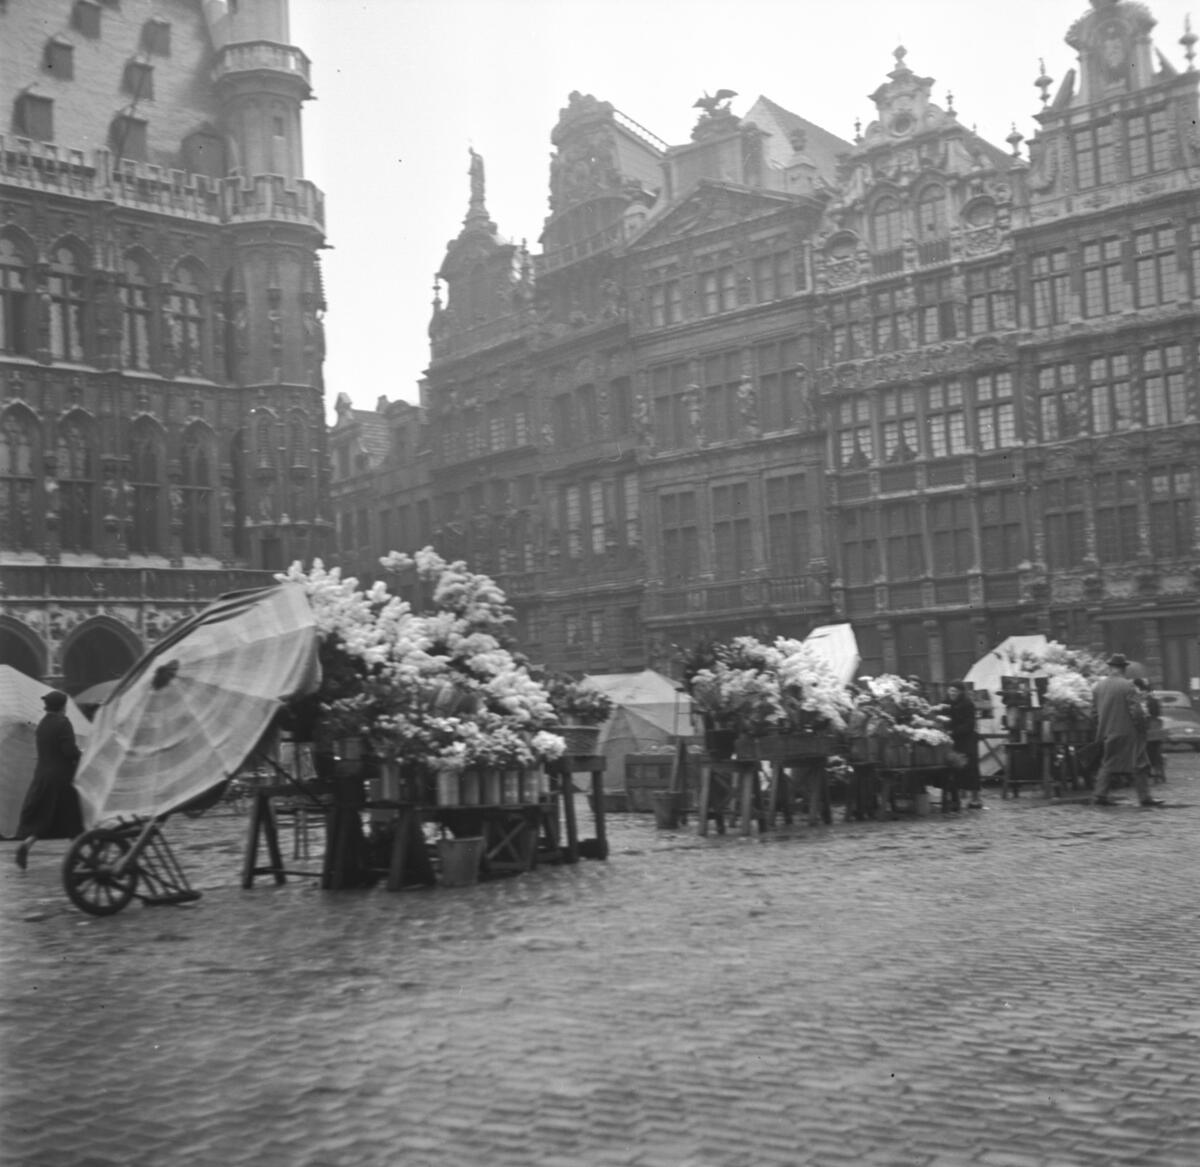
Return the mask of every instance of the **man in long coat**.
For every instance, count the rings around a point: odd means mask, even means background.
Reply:
[[[81,832],[82,826],[78,797],[74,787],[75,770],[81,756],[70,720],[64,712],[67,700],[66,694],[52,690],[42,697],[46,712],[36,728],[37,761],[33,780],[24,800],[17,833],[23,840],[15,855],[16,865],[25,870],[30,849],[38,838],[72,838]]]
[[[1103,757],[1095,783],[1094,804],[1104,806],[1115,805],[1108,795],[1113,778],[1118,775],[1133,776],[1139,802],[1145,807],[1162,806],[1162,802],[1151,797],[1146,769],[1139,765],[1142,738],[1148,718],[1133,682],[1124,675],[1129,662],[1123,654],[1115,654],[1107,661],[1111,674],[1100,680],[1093,690],[1097,727],[1097,737],[1103,746]]]

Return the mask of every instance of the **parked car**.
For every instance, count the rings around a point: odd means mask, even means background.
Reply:
[[[1161,713],[1165,745],[1190,746],[1193,751],[1200,751],[1200,714],[1190,707],[1172,706],[1163,706]]]
[[[1164,708],[1193,708],[1190,696],[1186,693],[1181,691],[1161,690],[1155,690],[1152,695],[1157,698]]]

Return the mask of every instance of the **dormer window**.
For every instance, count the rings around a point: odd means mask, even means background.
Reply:
[[[13,127],[16,134],[38,141],[47,142],[54,140],[53,111],[54,104],[51,99],[30,93],[24,93],[18,97],[14,107]]]
[[[101,27],[101,6],[93,0],[76,0],[72,12],[71,22],[74,29],[84,36],[94,39],[100,37]]]
[[[148,123],[143,119],[120,115],[113,119],[110,135],[110,142],[114,155],[119,159],[127,159],[137,161],[146,161],[148,156],[147,137]]]
[[[73,62],[73,46],[65,41],[55,39],[51,39],[46,44],[43,57],[43,69],[59,80],[72,80],[74,75]]]
[[[157,19],[146,20],[142,30],[142,48],[146,53],[162,56],[169,56],[171,51],[171,25],[168,21]]]
[[[123,83],[123,90],[137,100],[152,100],[154,96],[154,70],[152,66],[138,61],[129,61],[126,66]]]

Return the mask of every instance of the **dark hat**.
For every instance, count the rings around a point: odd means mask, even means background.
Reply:
[[[1107,659],[1107,663],[1109,667],[1121,669],[1126,668],[1130,663],[1128,659],[1124,654],[1119,653],[1115,653]]]
[[[56,690],[51,690],[43,695],[42,700],[47,710],[52,711],[59,711],[65,708],[67,701],[67,694]]]

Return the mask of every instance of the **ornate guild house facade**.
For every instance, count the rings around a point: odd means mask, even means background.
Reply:
[[[819,622],[852,621],[865,667],[950,680],[1006,635],[1031,631],[1136,657],[1171,688],[1189,688],[1200,674],[1196,487],[1200,470],[1200,168],[1194,35],[1185,29],[1179,66],[1152,45],[1153,15],[1133,0],[1093,0],[1065,37],[1079,62],[1056,81],[1042,69],[1037,129],[1029,143],[1015,130],[1001,147],[980,139],[897,48],[866,127],[845,142],[761,96],[739,119],[725,90],[703,98],[691,142],[671,147],[601,100],[573,93],[551,136],[550,209],[537,252],[504,241],[486,211],[483,160],[471,156],[468,212],[437,276],[421,435],[412,454],[370,453],[396,407],[344,412],[330,439],[359,453],[339,520],[344,558],[365,574],[382,547],[434,544],[495,575],[515,602],[530,652],[560,667],[597,672],[669,663],[672,645],[743,632],[800,635]]]
[[[123,672],[169,625],[225,590],[263,583],[292,559],[322,553],[329,525],[322,376],[324,303],[317,254],[324,239],[322,194],[302,177],[300,106],[310,96],[309,59],[288,42],[287,0],[12,0],[0,6],[0,370],[0,661],[75,691]]]

